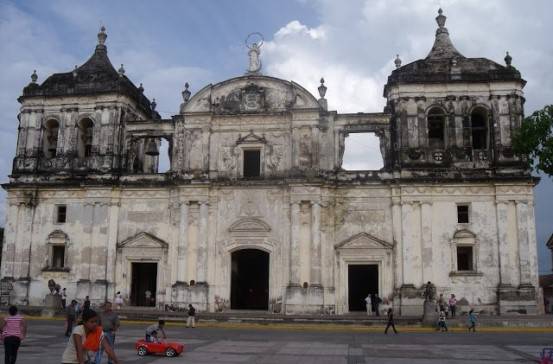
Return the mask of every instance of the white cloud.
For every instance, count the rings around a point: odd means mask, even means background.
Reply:
[[[320,24],[309,27],[297,20],[291,21],[276,32],[272,41],[268,42],[263,52],[266,73],[300,83],[317,95],[318,78],[324,75],[328,88],[327,97],[330,108],[343,112],[380,111],[385,102],[381,95],[388,74],[392,71],[394,54],[399,53],[404,64],[426,57],[432,46],[436,24],[434,20],[438,6],[438,1],[384,0],[353,0],[349,1],[314,0],[310,1],[319,12]],[[442,0],[441,4],[448,19],[446,24],[456,48],[467,57],[485,57],[502,64],[507,49],[513,57],[513,63],[528,82],[525,89],[527,114],[553,102],[553,47],[549,36],[553,33],[553,25],[546,14],[553,13],[553,2],[546,0],[523,2],[516,0]],[[549,270],[550,260],[543,244],[550,234],[551,208],[547,203],[553,197],[553,185],[550,178],[546,177],[536,190],[536,214],[538,241],[540,248],[540,268]],[[344,167],[350,169],[367,168],[375,163],[374,155],[379,153],[377,141],[353,134],[347,139]]]

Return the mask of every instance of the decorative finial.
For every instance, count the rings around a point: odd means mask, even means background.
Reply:
[[[79,66],[75,65],[74,70],[72,72],[73,77],[76,78],[77,76],[77,71],[78,67]]]
[[[401,67],[402,62],[400,58],[399,59],[399,54],[397,54],[395,59],[394,61],[396,68],[396,69]]]
[[[144,88],[142,83],[141,82],[138,88],[139,92],[142,93],[144,92]]]
[[[122,77],[125,73],[124,65],[122,63],[121,66],[118,70],[119,76]]]
[[[189,101],[191,94],[190,90],[189,89],[189,84],[187,81],[185,84],[185,88],[182,92],[182,95],[184,103],[187,103]]]
[[[439,7],[438,14],[440,14],[436,17],[436,21],[439,27],[440,28],[444,28],[447,17],[443,15],[443,10],[440,8]]]
[[[102,26],[100,29],[100,31],[97,36],[98,38],[98,45],[104,45],[107,37],[107,35],[105,31],[106,30],[105,26]]]
[[[324,84],[325,81],[324,78],[321,78],[320,81],[320,85],[318,88],[319,93],[320,97],[318,101],[319,104],[321,108],[325,111],[329,110],[328,109],[328,104],[326,99],[325,98],[327,88]]]
[[[512,58],[507,50],[506,54],[505,59],[504,57],[505,62],[508,67],[511,67],[512,59]]]
[[[245,41],[246,47],[250,50],[248,51],[249,61],[249,65],[247,73],[252,74],[256,74],[260,71],[262,66],[260,58],[260,49],[263,44],[264,39],[261,33],[256,32],[248,35]]]
[[[155,111],[155,109],[157,105],[156,100],[155,102],[155,98],[153,98],[151,103],[151,107],[152,111]]]
[[[37,76],[36,70],[34,70],[31,76],[31,80],[33,84],[36,83],[36,82],[38,78],[38,74]]]
[[[320,97],[320,98],[324,99],[324,98],[326,94],[327,88],[324,84],[325,81],[324,78],[321,78],[320,81],[320,86],[318,88],[319,93]]]

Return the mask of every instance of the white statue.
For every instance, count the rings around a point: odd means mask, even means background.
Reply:
[[[245,43],[247,48],[249,49],[248,54],[249,58],[249,62],[248,73],[257,73],[260,71],[261,67],[260,53],[260,49],[263,44],[263,36],[259,33],[251,33],[247,38]],[[260,40],[248,43],[252,37],[256,37]]]

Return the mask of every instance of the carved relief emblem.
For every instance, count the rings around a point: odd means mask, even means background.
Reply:
[[[242,205],[240,211],[240,216],[246,216],[248,217],[259,216],[261,215],[259,211],[256,203],[254,199],[255,196],[247,195],[246,200]]]
[[[236,159],[234,153],[234,148],[232,147],[223,147],[221,155],[221,160],[222,166],[224,171],[231,171],[235,169],[236,165]]]
[[[242,90],[242,98],[241,111],[246,112],[256,112],[264,110],[265,98],[265,90],[262,88],[252,83]]]
[[[440,151],[437,151],[432,154],[434,160],[438,162],[439,162],[443,161],[444,157],[444,153]]]
[[[278,145],[272,147],[272,153],[268,156],[266,165],[269,170],[274,174],[277,170],[284,154],[283,147],[284,146]]]

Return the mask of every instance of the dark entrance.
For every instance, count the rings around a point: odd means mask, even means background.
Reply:
[[[378,265],[348,265],[348,299],[349,311],[366,311],[366,304],[365,299],[369,293],[378,295]]]
[[[155,302],[157,285],[156,286],[157,278],[157,263],[132,263],[131,299],[131,304],[135,306],[155,306]]]
[[[232,253],[231,258],[231,309],[268,310],[269,283],[269,253],[255,249],[244,249]]]

